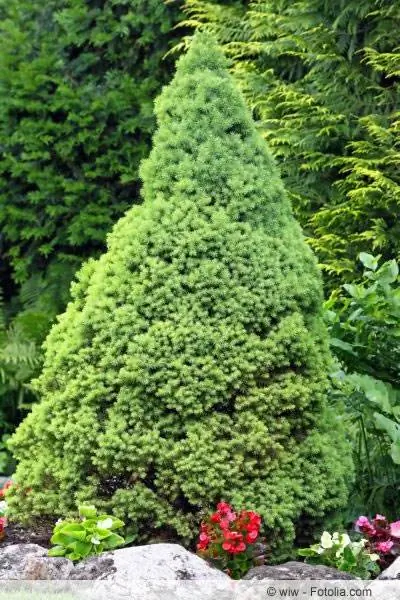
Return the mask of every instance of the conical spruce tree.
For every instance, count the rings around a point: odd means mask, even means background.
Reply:
[[[9,501],[12,519],[27,519],[40,515],[60,516],[75,511],[78,503],[87,500],[116,513],[130,524],[137,541],[145,541],[161,532],[185,539],[195,536],[200,511],[222,499],[261,512],[266,525],[268,545],[274,558],[287,551],[294,538],[296,522],[305,517],[316,518],[346,502],[346,478],[351,468],[341,425],[326,407],[326,374],[329,361],[326,334],[321,322],[321,281],[314,258],[294,219],[275,165],[227,71],[224,56],[205,33],[196,37],[187,55],[181,58],[174,81],[166,87],[156,103],[158,126],[151,155],[141,166],[144,205],[134,206],[117,224],[108,240],[108,252],[84,266],[73,289],[73,300],[47,338],[45,368],[35,385],[42,399],[15,434],[11,445],[19,464]]]

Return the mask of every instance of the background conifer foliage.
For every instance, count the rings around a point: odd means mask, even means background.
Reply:
[[[2,253],[6,260],[3,269],[9,269],[13,280],[20,283],[37,272],[43,273],[51,262],[63,262],[66,269],[70,263],[75,270],[83,258],[102,250],[106,234],[118,218],[139,197],[138,166],[140,161],[148,152],[151,135],[154,128],[153,101],[163,84],[170,79],[172,60],[162,61],[173,37],[171,31],[178,12],[172,7],[167,8],[161,0],[51,0],[43,3],[30,0],[0,0],[0,225],[2,233]]]
[[[141,165],[144,204],[132,207],[109,234],[107,253],[85,264],[73,289],[73,299],[46,341],[45,366],[35,385],[41,399],[14,435],[12,446],[19,463],[9,500],[12,519],[66,514],[84,500],[112,510],[130,524],[136,540],[144,541],[160,532],[183,539],[192,537],[201,509],[222,499],[259,511],[267,525],[269,552],[276,558],[289,551],[300,518],[317,518],[346,503],[346,479],[352,470],[339,418],[327,409],[326,374],[330,359],[326,333],[321,320],[322,285],[316,262],[294,218],[274,162],[226,68],[225,59],[209,36],[199,36],[179,63],[173,82],[164,89],[156,104],[158,127],[149,159]]]
[[[400,61],[399,40],[400,4],[391,0],[253,0],[222,6],[220,1],[185,0],[186,26],[214,31],[233,63],[232,70],[279,164],[296,213],[326,273],[326,281],[331,289],[344,281],[360,276],[356,256],[362,251],[379,254],[387,259],[400,258],[400,204],[399,149]]]
[[[160,89],[171,78],[173,59],[164,57],[176,36],[172,31],[178,12],[175,6],[167,6],[161,0],[0,0],[0,299],[4,325],[0,343],[0,433],[10,433],[22,418],[35,396],[24,386],[39,368],[42,359],[41,344],[57,314],[63,311],[69,298],[70,281],[84,258],[97,255],[105,248],[105,236],[119,217],[135,202],[140,201],[138,168],[140,160],[149,153],[151,134],[154,129],[153,101]],[[0,459],[0,473],[6,468]],[[0,453],[3,448],[0,434]]]

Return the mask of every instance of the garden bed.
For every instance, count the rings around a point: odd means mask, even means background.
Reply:
[[[8,523],[6,535],[0,542],[1,547],[3,547],[15,544],[28,543],[37,544],[48,549],[50,546],[50,540],[54,523],[51,522],[45,519],[38,519],[33,526],[25,527],[17,523]]]

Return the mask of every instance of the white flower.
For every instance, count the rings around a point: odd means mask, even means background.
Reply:
[[[0,515],[6,514],[5,513],[7,509],[7,502],[5,501],[0,501]]]
[[[357,556],[362,552],[364,548],[367,541],[366,539],[361,539],[361,540],[357,542],[353,542],[352,547],[353,554]]]
[[[375,561],[374,562],[379,560],[380,558],[381,557],[377,554],[370,554],[369,557],[371,561]]]
[[[111,518],[108,518],[97,522],[97,527],[101,529],[110,529],[112,526],[113,522]]]
[[[94,545],[98,545],[100,544],[100,540],[96,537],[94,535],[91,539],[91,541]]]
[[[321,537],[321,547],[324,549],[329,549],[333,547],[333,542],[331,534],[328,533],[330,532],[324,531]]]

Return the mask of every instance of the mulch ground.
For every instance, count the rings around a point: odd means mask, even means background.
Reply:
[[[43,520],[44,521],[39,521],[32,527],[28,528],[15,523],[8,523],[5,532],[5,537],[0,542],[0,549],[6,546],[14,544],[26,543],[37,544],[48,549],[51,546],[50,541],[54,524]]]

